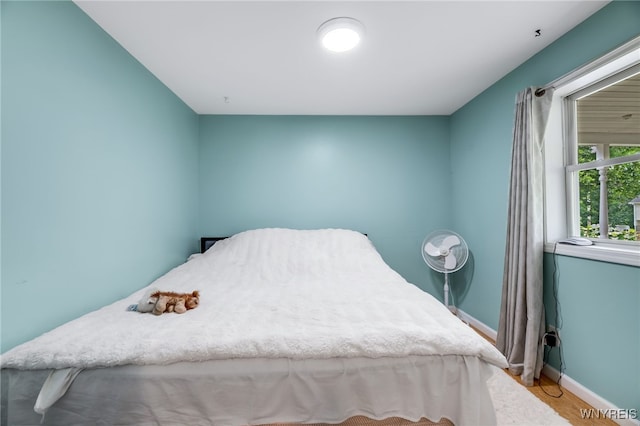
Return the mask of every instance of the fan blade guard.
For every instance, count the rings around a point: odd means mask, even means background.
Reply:
[[[431,231],[423,241],[421,249],[423,259],[430,268],[436,271],[441,272],[452,273],[462,268],[465,264],[468,258],[468,247],[464,239],[458,234],[450,230],[443,229]]]

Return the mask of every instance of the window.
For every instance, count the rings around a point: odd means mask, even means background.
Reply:
[[[546,181],[545,202],[546,248],[562,254],[640,266],[640,36],[600,59],[550,84],[556,88],[545,138],[545,153]],[[569,236],[580,236],[592,239],[595,245],[586,247],[555,246],[556,241]]]
[[[570,191],[569,198],[571,205],[569,218],[570,234],[593,238],[636,241],[640,232],[640,217],[634,217],[634,199],[640,197],[640,64],[573,94],[565,99],[566,113],[576,125],[569,129],[567,136],[568,159],[567,170],[567,187]]]

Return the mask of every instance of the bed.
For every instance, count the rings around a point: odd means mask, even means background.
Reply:
[[[434,298],[408,282],[386,264],[367,237],[355,231],[336,229],[305,230],[257,229],[217,241],[215,245],[126,298],[63,325],[2,355],[2,424],[21,425],[43,424],[232,425],[287,423],[340,423],[361,415],[377,421],[397,417],[409,420],[446,420],[456,424],[495,424],[495,415],[486,382],[496,368],[508,365],[502,355]],[[182,292],[201,291],[200,306],[183,314],[153,315],[127,311],[128,306],[137,302],[149,287]]]

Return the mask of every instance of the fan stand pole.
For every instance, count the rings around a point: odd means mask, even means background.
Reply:
[[[445,275],[444,290],[444,303],[447,308],[455,315],[457,315],[457,308],[454,306],[450,306],[449,303],[449,293],[450,289],[448,281],[448,273],[446,272],[443,274]]]
[[[448,278],[448,274],[449,273],[445,272],[444,291],[444,303],[447,308],[449,308],[449,300],[448,302],[449,296],[449,289]]]

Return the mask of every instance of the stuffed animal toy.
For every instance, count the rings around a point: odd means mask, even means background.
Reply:
[[[150,287],[144,294],[138,303],[139,304],[131,305],[128,308],[129,311],[136,311],[142,313],[151,312],[155,306],[158,299],[158,297],[154,297],[151,295],[159,290],[154,287]]]
[[[190,293],[185,293],[165,292],[157,291],[151,294],[151,298],[158,298],[153,308],[152,313],[156,315],[160,315],[164,313],[173,312],[181,314],[191,309],[198,307],[199,303],[199,293],[197,290]]]
[[[152,311],[155,306],[158,299],[157,295],[156,297],[152,295],[158,291],[158,289],[153,287],[146,292],[138,303],[138,311],[144,313]]]

